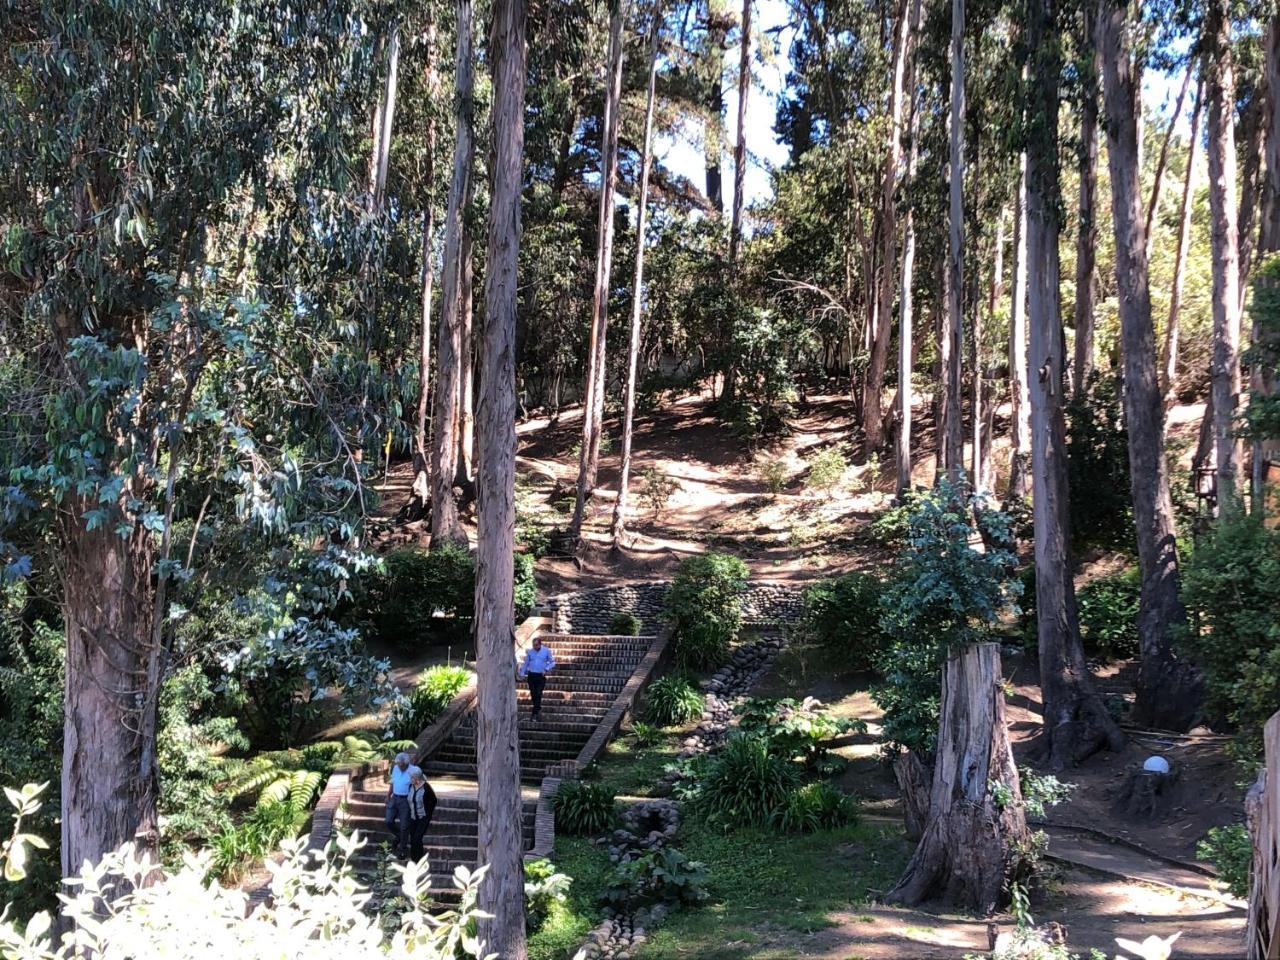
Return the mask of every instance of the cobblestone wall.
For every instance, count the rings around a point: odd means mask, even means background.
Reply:
[[[621,584],[552,597],[545,604],[548,615],[553,618],[555,632],[574,632],[588,634],[601,634],[609,632],[612,619],[620,613],[631,613],[641,621],[643,634],[657,634],[666,606],[666,598],[671,584],[666,581],[648,581]],[[748,584],[743,593],[743,624],[750,627],[785,625],[796,621],[800,611],[801,589],[795,585],[771,582],[754,582]]]

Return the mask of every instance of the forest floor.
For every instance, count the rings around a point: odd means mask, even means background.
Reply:
[[[706,396],[688,396],[637,419],[632,470],[631,541],[623,551],[612,550],[607,537],[617,477],[620,430],[617,419],[607,420],[598,489],[588,511],[579,557],[543,557],[536,571],[542,596],[628,580],[669,579],[682,558],[713,548],[743,558],[755,579],[801,582],[889,562],[892,554],[869,536],[869,523],[891,502],[892,471],[875,463],[850,466],[834,491],[816,491],[808,479],[812,454],[847,440],[855,409],[846,396],[813,396],[800,409],[786,437],[760,443],[736,436],[712,417]],[[816,696],[842,715],[862,717],[869,730],[837,747],[849,764],[838,783],[861,799],[865,820],[847,835],[804,838],[702,836],[697,829],[679,845],[712,867],[714,906],[676,914],[636,956],[650,960],[685,957],[732,960],[802,957],[859,958],[956,958],[988,947],[987,922],[938,909],[902,910],[875,903],[905,864],[911,847],[900,835],[897,785],[882,758],[877,709],[867,692],[867,678],[844,673],[811,648],[786,652],[758,692],[766,696]],[[1245,913],[1195,861],[1195,846],[1210,827],[1238,821],[1242,813],[1240,772],[1227,754],[1225,738],[1206,733],[1185,738],[1131,729],[1129,745],[1121,754],[1099,754],[1061,776],[1076,786],[1068,801],[1049,811],[1053,876],[1032,904],[1036,920],[1064,925],[1072,951],[1115,951],[1114,938],[1183,933],[1175,955],[1190,958],[1239,957]],[[555,421],[532,420],[518,426],[520,520],[545,527],[566,525],[572,510],[581,419],[571,410]],[[626,737],[614,742],[598,774],[622,795],[646,795],[680,745],[675,730],[661,744],[643,748]],[[1018,762],[1034,766],[1034,745],[1041,726],[1036,658],[1008,654],[1003,667],[1014,691],[1007,708]],[[1173,760],[1180,775],[1155,815],[1129,816],[1119,798],[1130,772],[1154,752]],[[384,489],[385,544],[427,542],[424,524],[396,524],[394,514],[407,500],[413,477],[409,464],[393,465]],[[603,869],[597,849],[566,837],[558,848],[585,894]],[[668,503],[653,513],[638,494],[649,467],[677,482]],[[1115,696],[1124,694],[1132,670],[1121,663],[1097,666],[1101,689]],[[1185,448],[1193,437],[1198,407],[1170,411],[1170,437]],[[1083,566],[1080,581],[1116,569],[1122,558],[1100,553]],[[784,464],[783,489],[771,493],[760,466],[768,461]],[[923,456],[914,470],[917,485],[933,482],[933,458]],[[1008,446],[998,439],[993,454],[998,473],[1008,469]],[[393,662],[408,683],[423,663]],[[921,407],[914,428],[918,436],[932,430]],[[594,903],[578,902],[583,924],[593,915]]]

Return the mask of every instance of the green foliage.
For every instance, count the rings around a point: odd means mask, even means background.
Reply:
[[[934,490],[913,500],[907,519],[906,548],[898,554],[893,571],[880,603],[881,627],[891,642],[880,651],[877,668],[881,678],[872,686],[872,696],[885,711],[883,726],[885,741],[931,756],[937,739],[941,668],[948,649],[990,638],[1004,615],[1018,612],[1014,602],[1021,586],[1014,577],[1016,557],[1006,546],[1012,542],[1008,517],[979,497],[965,497],[943,479]],[[981,552],[973,548],[971,521],[976,515],[987,550]]]
[[[472,672],[461,666],[435,665],[423,672],[411,694],[399,704],[393,714],[391,724],[396,736],[403,738],[415,738],[436,720],[449,704],[470,682]]]
[[[517,623],[526,618],[537,603],[537,589],[534,575],[535,561],[533,555],[528,553],[515,553],[514,558],[514,616]]]
[[[906,543],[909,533],[910,518],[919,500],[930,495],[928,493],[908,490],[897,504],[879,513],[870,525],[870,535],[874,541],[884,546],[901,546]]]
[[[766,486],[772,496],[777,496],[784,491],[789,472],[786,463],[780,460],[762,460],[757,465],[757,473]]]
[[[639,492],[640,499],[650,507],[655,521],[678,488],[678,482],[660,471],[656,467],[648,466],[641,473],[641,484]]]
[[[526,922],[529,935],[535,934],[542,928],[554,908],[567,902],[572,878],[564,873],[557,872],[554,865],[547,859],[524,861],[524,882]]]
[[[717,665],[726,657],[729,643],[736,635],[741,623],[741,594],[748,577],[747,567],[739,558],[730,555],[709,552],[683,560],[678,569],[668,599],[669,615],[674,627],[677,659],[685,665],[698,668]]]
[[[797,627],[798,637],[806,642],[819,645],[834,653],[842,665],[851,670],[866,671],[873,667],[877,650],[886,642],[880,627],[880,595],[884,588],[884,582],[873,574],[856,572],[818,582],[806,588],[803,595],[801,617]]]
[[[616,908],[636,909],[657,904],[680,905],[697,905],[709,898],[706,890],[707,874],[703,864],[691,861],[677,849],[668,845],[646,850],[633,858],[619,863],[602,898],[604,902]]]
[[[1075,788],[1075,784],[1062,782],[1053,774],[1040,775],[1029,769],[1019,768],[1020,790],[1027,815],[1035,819],[1044,819],[1047,807],[1057,805],[1066,801]]]
[[[788,759],[771,749],[768,740],[747,735],[732,736],[712,759],[699,784],[697,809],[710,822],[723,829],[748,826],[762,827],[772,823],[774,812],[786,804],[791,793],[799,785],[799,768]]]
[[[13,808],[12,818],[13,824],[11,833],[0,845],[0,863],[6,883],[17,883],[25,878],[33,849],[49,850],[49,844],[41,835],[23,831],[23,821],[28,820],[38,812],[42,806],[40,798],[49,784],[26,783],[21,789],[4,788],[9,805]]]
[[[1276,382],[1280,377],[1280,254],[1273,254],[1260,259],[1253,271],[1253,293],[1250,308],[1250,314],[1258,332],[1244,358],[1249,367],[1264,378],[1263,382]],[[1250,399],[1244,411],[1244,436],[1256,440],[1265,440],[1280,437],[1280,395],[1273,390],[1257,390],[1256,385],[1259,381],[1256,377],[1250,381],[1256,388],[1250,390]]]
[[[857,801],[828,782],[818,781],[806,784],[791,792],[784,804],[773,812],[772,822],[784,833],[811,833],[824,829],[831,829],[852,825],[858,821]]]
[[[672,673],[659,678],[651,683],[645,692],[645,716],[652,722],[660,726],[670,726],[683,724],[698,718],[703,712],[705,698],[688,676],[680,673]]]
[[[557,829],[571,835],[593,836],[605,832],[613,822],[616,811],[616,801],[613,793],[600,784],[577,780],[563,781],[552,800],[552,806],[556,819]]]
[[[1074,543],[1133,547],[1132,510],[1127,435],[1123,427],[1118,379],[1094,372],[1090,377],[1083,394],[1073,394],[1066,405],[1067,436],[1067,468],[1071,507],[1071,531]]]
[[[626,612],[614,613],[610,623],[609,634],[617,636],[639,636],[642,626],[640,619],[634,614]]]
[[[852,731],[865,732],[866,724],[861,719],[836,717],[820,702],[810,697],[799,703],[793,699],[774,700],[751,697],[736,708],[739,715],[739,729],[744,735],[764,740],[770,751],[789,761],[800,761],[813,768],[828,756],[826,742]]]
[[[1196,853],[1197,857],[1212,863],[1217,869],[1220,877],[1232,895],[1238,898],[1247,898],[1249,891],[1249,878],[1253,853],[1252,843],[1247,828],[1242,824],[1234,824],[1227,826],[1210,828],[1206,837],[1197,844]]]
[[[814,453],[806,459],[807,468],[806,487],[815,490],[825,497],[829,497],[842,481],[849,466],[845,444],[837,443]]]
[[[637,721],[631,724],[631,734],[637,746],[647,748],[654,746],[662,741],[663,735],[659,727],[645,722]]]
[[[1137,656],[1139,647],[1137,624],[1141,584],[1139,570],[1134,567],[1089,582],[1076,593],[1082,637],[1086,647],[1109,659],[1119,659]]]
[[[1189,613],[1189,627],[1183,644],[1205,671],[1210,705],[1221,713],[1237,728],[1241,748],[1247,757],[1262,758],[1262,728],[1280,701],[1280,566],[1280,530],[1268,529],[1256,515],[1233,512],[1221,519],[1207,536],[1203,537],[1183,571],[1183,598]]]

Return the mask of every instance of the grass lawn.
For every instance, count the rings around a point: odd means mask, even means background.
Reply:
[[[587,774],[588,778],[606,786],[618,796],[651,797],[667,765],[676,761],[683,735],[669,732],[656,744],[641,747],[632,735],[624,735],[612,741],[605,752]]]
[[[911,850],[898,829],[877,825],[860,825],[795,837],[746,830],[725,834],[697,823],[684,823],[675,843],[690,858],[707,864],[712,904],[673,914],[634,955],[637,960],[671,960],[678,957],[705,960],[736,960],[794,956],[794,949],[786,946],[788,937],[830,926],[830,912],[856,910],[859,904],[889,888],[901,874]]]
[[[571,956],[589,932],[601,919],[597,900],[607,881],[611,868],[607,853],[584,838],[559,836],[556,840],[554,860],[557,870],[574,878],[567,903],[555,906],[540,930],[529,938],[528,953],[530,960],[558,960]]]

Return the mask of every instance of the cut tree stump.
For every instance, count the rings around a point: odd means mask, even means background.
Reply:
[[[998,643],[979,643],[951,653],[943,670],[940,728],[926,827],[905,873],[886,899],[912,906],[935,897],[975,909],[983,916],[995,912],[1006,896],[1006,880],[1017,873],[1030,843],[1017,773],[1007,733]],[[1002,784],[1003,803],[998,803],[991,787]]]
[[[930,807],[931,773],[914,751],[903,750],[894,761],[894,772],[903,801],[905,837],[910,840],[919,840],[923,835]]]

